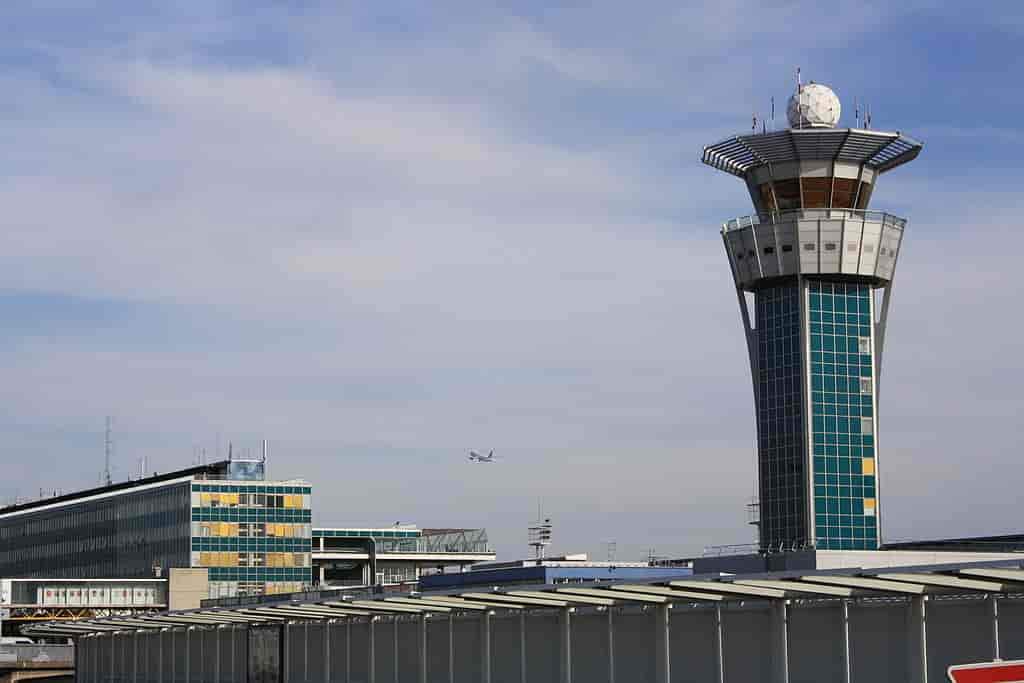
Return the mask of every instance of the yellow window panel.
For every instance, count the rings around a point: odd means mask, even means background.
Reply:
[[[875,475],[875,466],[873,458],[863,458],[862,463],[862,474],[867,475]]]
[[[210,507],[211,501],[211,493],[201,493],[201,507]]]
[[[200,559],[199,564],[202,566],[210,566],[211,562],[210,553],[208,552],[200,552]]]
[[[276,526],[277,537],[285,537],[285,523],[278,523]]]

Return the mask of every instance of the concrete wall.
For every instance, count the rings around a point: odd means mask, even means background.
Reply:
[[[297,622],[286,625],[181,629],[79,638],[77,680],[83,683],[115,681],[309,683],[318,682],[377,683],[414,682],[605,683],[726,681],[730,683],[844,681],[867,683],[943,681],[948,665],[993,659],[997,651],[1003,659],[1024,658],[1024,596],[1000,596],[995,624],[992,598],[983,595],[918,598],[737,602],[727,606],[677,605],[670,611],[660,607],[579,608],[572,612],[546,609],[420,618],[415,616],[381,617],[343,622]]]
[[[209,598],[209,589],[208,570],[204,568],[170,568],[168,572],[168,608],[172,611],[176,610],[199,609],[202,600]]]

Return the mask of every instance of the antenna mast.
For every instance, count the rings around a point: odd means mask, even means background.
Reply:
[[[105,460],[104,479],[107,486],[112,485],[111,466],[111,461],[113,449],[112,430],[112,416],[107,416],[105,420]]]
[[[528,528],[529,536],[529,545],[534,548],[537,562],[544,560],[545,549],[551,542],[552,526],[550,518],[539,519],[536,524]]]

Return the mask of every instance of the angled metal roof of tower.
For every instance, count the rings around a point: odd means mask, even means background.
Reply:
[[[786,162],[806,160],[838,161],[867,166],[881,173],[913,160],[921,151],[922,143],[899,132],[885,132],[861,129],[807,128],[731,137],[704,148],[702,158],[704,163],[722,171],[741,177],[756,167]]]

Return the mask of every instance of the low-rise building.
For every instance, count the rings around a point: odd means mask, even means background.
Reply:
[[[206,568],[209,597],[296,592],[311,584],[311,485],[303,480],[265,481],[263,461],[229,460],[26,503],[0,509],[0,578],[105,579],[152,578],[172,568]]]
[[[485,529],[425,529],[405,525],[386,528],[313,528],[312,558],[315,580],[321,588],[365,586],[394,586],[417,583],[424,574],[438,572],[453,568],[460,570],[475,563],[493,561],[496,555],[489,545]]]
[[[612,581],[649,581],[657,579],[676,579],[690,576],[693,572],[691,568],[679,566],[654,566],[647,562],[611,562],[591,561],[587,554],[574,554],[544,559],[536,559],[475,564],[466,571],[426,575],[420,578],[420,587],[422,591],[456,589],[475,586],[496,586],[586,583]]]

